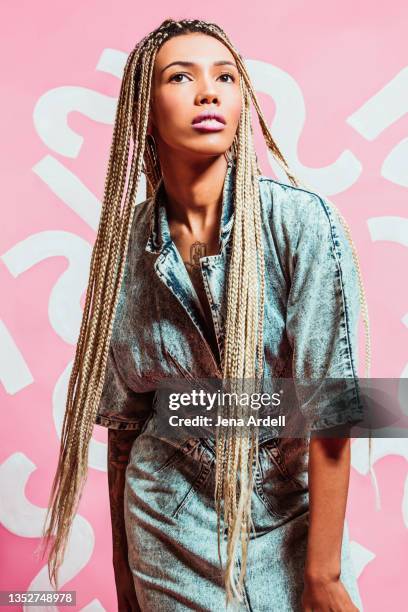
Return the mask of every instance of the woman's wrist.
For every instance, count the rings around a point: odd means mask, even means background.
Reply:
[[[340,578],[341,568],[340,562],[336,562],[332,560],[329,562],[323,562],[315,563],[312,561],[306,562],[304,572],[304,580],[310,583],[324,583],[338,580]]]

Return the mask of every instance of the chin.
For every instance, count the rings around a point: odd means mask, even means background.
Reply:
[[[190,151],[192,155],[199,155],[212,157],[216,157],[224,155],[229,148],[229,146],[221,146],[223,147],[217,146],[218,147],[212,146],[208,146],[204,147],[203,146],[199,147],[189,147],[187,151]]]

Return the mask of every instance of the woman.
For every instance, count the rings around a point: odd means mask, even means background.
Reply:
[[[363,419],[358,386],[356,332],[359,305],[358,276],[349,242],[327,199],[298,185],[270,134],[241,56],[219,26],[198,20],[167,20],[140,42],[128,57],[120,92],[100,223],[93,253],[87,297],[68,394],[59,462],[51,494],[51,521],[45,533],[47,540],[56,532],[49,560],[50,579],[56,581],[68,534],[86,476],[88,446],[94,422],[108,427],[108,470],[114,546],[114,565],[120,610],[221,610],[226,600],[241,610],[339,610],[349,612],[362,608],[351,561],[345,513],[350,463],[350,441],[342,428]],[[157,390],[161,381],[179,376],[191,382],[206,378],[269,380],[279,377],[295,380],[302,415],[314,434],[290,437],[274,428],[258,431],[229,424],[214,437],[177,437],[162,432]],[[285,169],[290,186],[261,175],[253,145],[250,105],[252,99],[268,147]],[[306,379],[322,378],[350,379],[346,402],[328,402],[322,412],[311,411]],[[146,174],[148,199],[135,207],[135,196],[142,170]],[[338,433],[336,438],[316,436],[319,429]],[[134,144],[128,178],[127,171],[131,134]]]

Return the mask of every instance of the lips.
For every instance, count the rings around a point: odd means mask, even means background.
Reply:
[[[226,121],[224,117],[219,113],[212,111],[206,111],[202,113],[201,113],[194,118],[192,122],[193,126],[194,125],[201,123],[205,121],[213,120],[225,125]]]
[[[226,122],[225,118],[219,113],[212,111],[205,111],[198,115],[193,119],[192,124],[193,128],[199,131],[208,132],[218,131],[224,129]]]

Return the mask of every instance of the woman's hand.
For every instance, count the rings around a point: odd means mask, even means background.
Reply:
[[[311,577],[305,578],[304,585],[304,589],[301,600],[302,608],[302,612],[361,612],[354,604],[339,577],[333,578]]]

